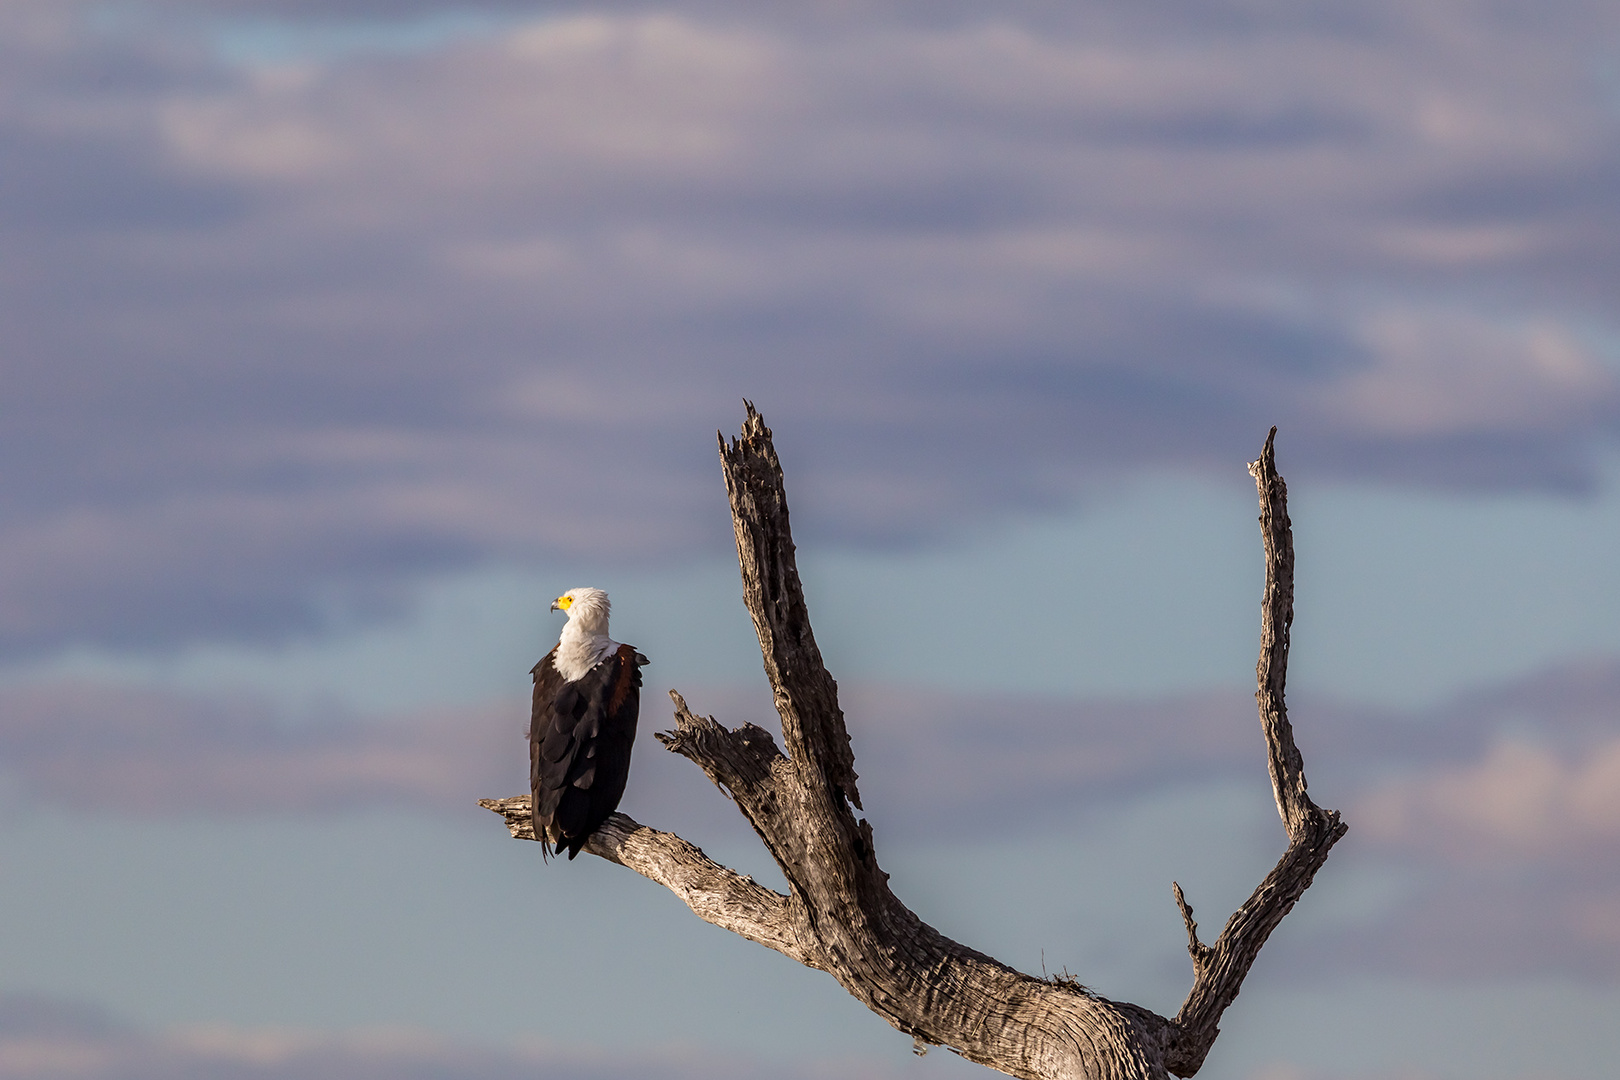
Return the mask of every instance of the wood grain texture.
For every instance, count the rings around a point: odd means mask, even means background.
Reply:
[[[790,932],[793,922],[787,912],[788,898],[712,861],[697,847],[675,835],[644,826],[617,811],[587,839],[582,850],[628,868],[669,888],[700,918],[770,948],[810,967],[822,967],[817,952]],[[509,798],[479,800],[479,805],[502,815],[513,838],[536,841],[530,814],[530,795]]]
[[[810,624],[797,568],[781,466],[768,429],[752,404],[746,402],[747,416],[740,436],[728,444],[720,437],[720,457],[732,514],[745,603],[751,613],[790,755],[802,767],[817,770],[835,797],[847,798],[857,809],[861,807],[851,745],[837,698],[836,684],[824,666]]]
[[[1035,979],[943,935],[917,917],[893,894],[876,857],[872,826],[854,815],[860,804],[850,740],[833,681],[816,646],[796,567],[781,466],[763,421],[750,403],[741,435],[719,449],[732,508],[743,587],[782,724],[784,748],[754,724],[732,729],[693,713],[674,691],[675,726],[657,736],[666,748],[691,760],[736,804],[782,870],[790,891],[779,894],[715,863],[690,843],[615,813],[583,848],[666,885],[701,918],[830,974],[855,998],[920,1044],[940,1045],[1009,1075],[1037,1080],[1155,1080],[1195,1074],[1219,1031],[1216,1025],[1268,935],[1303,892],[1344,826],[1310,802],[1283,700],[1292,594],[1292,547],[1283,488],[1268,440],[1258,468],[1267,563],[1260,671],[1260,708],[1278,805],[1290,838],[1289,851],[1211,946],[1202,945],[1181,887],[1174,887],[1194,963],[1194,987],[1174,1021],[1132,1004],[1103,999],[1071,979]],[[504,816],[514,836],[532,840],[527,796],[480,803]]]

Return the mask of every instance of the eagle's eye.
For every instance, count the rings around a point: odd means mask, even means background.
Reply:
[[[573,602],[572,598],[566,594],[557,599],[556,603],[559,608],[566,611],[570,608]]]

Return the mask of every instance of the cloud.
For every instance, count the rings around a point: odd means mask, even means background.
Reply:
[[[1466,864],[1508,858],[1528,864],[1590,865],[1594,855],[1620,849],[1620,663],[1597,660],[1558,667],[1519,681],[1462,695],[1428,722],[1435,732],[1472,732],[1472,738],[1445,737],[1443,753],[1390,759],[1395,771],[1370,781],[1355,811],[1370,839],[1428,860],[1439,858]]]
[[[56,805],[138,813],[336,810],[377,800],[459,811],[474,798],[523,790],[527,702],[511,699],[366,718],[334,704],[288,708],[254,691],[188,691],[149,683],[61,679],[15,683],[0,690],[0,758],[19,796]],[[883,823],[907,834],[950,827],[994,830],[1038,807],[1081,807],[1175,785],[1234,775],[1265,781],[1263,743],[1250,694],[1220,690],[1149,700],[939,692],[924,688],[850,682],[840,691],[854,745]],[[1319,789],[1358,792],[1366,833],[1391,846],[1418,843],[1416,822],[1439,849],[1475,829],[1479,843],[1547,853],[1550,834],[1602,837],[1613,827],[1604,778],[1612,763],[1620,664],[1563,667],[1414,716],[1305,698],[1292,704],[1297,735]],[[650,685],[643,697],[637,787],[657,792],[650,805],[673,809],[692,791],[695,772],[651,741],[651,731],[669,727],[671,713],[662,693]],[[684,686],[691,707],[733,727],[749,721],[774,730],[778,724],[767,690],[729,686]],[[1518,802],[1503,802],[1498,789],[1517,793]]]
[[[1620,968],[1620,741],[1620,663],[1596,661],[1553,669],[1527,679],[1466,694],[1423,720],[1427,752],[1395,755],[1363,773],[1345,813],[1353,831],[1348,853],[1362,872],[1396,872],[1408,881],[1401,893],[1368,918],[1278,951],[1293,971],[1328,964],[1342,968],[1401,972],[1433,978],[1572,976],[1609,983]]]
[[[0,696],[0,741],[14,798],[103,815],[289,813],[325,812],[375,805],[404,805],[440,812],[469,809],[482,791],[522,785],[524,754],[520,703],[469,709],[432,711],[367,723],[334,709],[291,718],[259,698],[186,694],[135,685],[60,682],[11,688]]]
[[[895,688],[853,686],[842,695],[861,774],[863,795],[881,836],[993,835],[1015,824],[1044,819],[1062,821],[1067,811],[1251,767],[1264,784],[1263,747],[1251,701],[1241,694],[1195,696],[1158,702],[1080,701],[1012,696],[949,695]]]
[[[1513,683],[1486,686],[1421,713],[1382,712],[1295,696],[1291,711],[1316,800],[1342,812],[1351,829],[1318,883],[1339,911],[1272,946],[1276,968],[1290,977],[1319,978],[1324,969],[1454,979],[1547,976],[1612,982],[1620,968],[1620,662],[1598,660],[1553,668]],[[1263,748],[1251,698],[1239,693],[1195,695],[1149,703],[937,696],[868,687],[844,693],[865,798],[881,842],[1030,828],[1061,828],[1098,810],[1214,779],[1237,780],[1267,790]],[[1281,854],[1281,828],[1261,842]]]
[[[272,1028],[208,1026],[150,1030],[134,1027],[100,1009],[78,1002],[13,994],[0,999],[0,1076],[7,1080],[157,1080],[312,1080],[341,1077],[357,1080],[482,1080],[522,1075],[547,1080],[732,1080],[769,1074],[795,1080],[848,1076],[882,1080],[917,1074],[916,1063],[871,1059],[759,1060],[692,1046],[662,1047],[634,1054],[535,1042],[506,1045],[476,1044],[406,1027],[327,1032]],[[1241,1074],[1248,1080],[1432,1080],[1431,1071],[1398,1065],[1368,1070],[1320,1069],[1277,1061]],[[966,1064],[943,1071],[969,1075]],[[1537,1077],[1562,1075],[1543,1071]]]
[[[1502,860],[1494,865],[1465,867],[1441,864],[1420,878],[1404,898],[1353,924],[1283,941],[1275,951],[1279,965],[1293,978],[1330,968],[1342,972],[1396,973],[1431,980],[1477,980],[1527,978],[1569,978],[1612,986],[1620,966],[1620,886],[1609,866],[1590,874],[1547,870]]]
[[[1370,314],[1363,334],[1375,363],[1322,390],[1325,407],[1373,428],[1403,434],[1479,430],[1536,429],[1553,418],[1574,419],[1590,406],[1601,411],[1612,386],[1612,375],[1568,329],[1556,324],[1504,326],[1483,318],[1445,318],[1443,314],[1389,311]]]
[[[17,684],[0,691],[0,774],[13,799],[85,813],[125,815],[331,813],[386,804],[465,816],[480,797],[513,795],[526,789],[527,702],[517,700],[365,718],[333,705],[290,710],[252,693],[182,691],[135,683],[59,680]],[[950,695],[906,688],[853,684],[842,693],[874,820],[888,837],[934,836],[948,822],[953,835],[989,834],[1039,812],[1054,814],[1213,776],[1247,774],[1264,785],[1263,747],[1251,700],[1241,693],[1201,695],[1156,702],[1079,701],[1031,696]],[[671,726],[671,711],[661,692],[644,691],[634,782],[624,808],[659,828],[707,828],[737,819],[729,805],[688,762],[664,751],[651,734]],[[777,729],[769,694],[728,687],[685,687],[692,706],[734,727],[748,721]]]
[[[0,757],[16,793],[57,805],[129,812],[274,812],[335,809],[380,800],[458,811],[475,798],[523,790],[527,702],[510,699],[367,718],[335,704],[288,708],[252,691],[187,691],[149,683],[61,679],[15,683],[0,690]],[[1292,719],[1318,791],[1333,791],[1358,823],[1357,835],[1387,847],[1466,862],[1477,857],[1579,858],[1588,845],[1620,841],[1620,825],[1609,782],[1620,756],[1620,663],[1594,660],[1471,693],[1426,713],[1406,714],[1295,696]],[[906,832],[1002,826],[1038,807],[1078,807],[1212,778],[1248,776],[1264,783],[1264,745],[1250,694],[1220,690],[1148,700],[941,692],[923,688],[852,682],[841,687],[842,704],[859,760],[884,823]],[[644,690],[637,784],[659,792],[654,805],[674,805],[695,773],[651,741],[651,732],[669,727],[671,712],[661,691]],[[778,726],[767,690],[729,686],[684,686],[691,707],[729,725]]]
[[[268,640],[395,610],[422,576],[497,560],[679,558],[727,543],[707,432],[735,425],[741,395],[757,399],[780,434],[805,540],[914,544],[1009,508],[1054,505],[1123,465],[1239,465],[1271,422],[1283,424],[1296,470],[1424,484],[1579,488],[1592,482],[1590,448],[1620,420],[1620,391],[1606,348],[1615,175],[1612,109],[1580,61],[1613,23],[1605,6],[1557,3],[1530,22],[1469,4],[1362,5],[1339,21],[1278,6],[1029,5],[988,18],[976,5],[601,5],[514,18],[413,48],[229,61],[209,36],[243,18],[303,19],[309,4],[168,4],[169,15],[96,23],[77,4],[7,4],[0,53],[0,238],[8,468],[0,483],[0,647],[15,655],[86,641],[134,649],[219,637]],[[385,26],[377,4],[319,6]]]
[[[1287,1061],[1279,1061],[1263,1066],[1244,1075],[1247,1080],[1438,1080],[1438,1074],[1429,1069],[1399,1065],[1368,1070],[1347,1071],[1340,1069],[1321,1069],[1301,1066]],[[1538,1071],[1534,1076],[1548,1080],[1560,1074],[1554,1073],[1543,1073]]]
[[[795,1078],[835,1075],[850,1067],[872,1078],[899,1074],[874,1061],[829,1061],[784,1067],[686,1047],[669,1047],[641,1053],[607,1052],[532,1042],[514,1046],[478,1045],[404,1027],[335,1032],[214,1025],[150,1031],[135,1028],[98,1009],[76,1002],[13,995],[0,999],[0,1076],[7,1080],[253,1080],[314,1080],[335,1077],[363,1080],[475,1080],[523,1075],[550,1080],[616,1080],[620,1078],[687,1080],[753,1077],[764,1071]]]
[[[1571,976],[1610,983],[1620,967],[1620,667],[1611,660],[1557,668],[1518,682],[1469,693],[1418,722],[1429,734],[1411,750],[1364,770],[1344,814],[1352,826],[1345,853],[1359,874],[1397,873],[1408,884],[1367,918],[1277,950],[1293,971],[1323,966],[1401,972],[1435,978]]]
[[[128,814],[325,812],[383,803],[461,814],[479,797],[516,794],[525,788],[527,703],[517,699],[364,718],[334,704],[288,708],[253,692],[179,690],[146,683],[62,679],[17,683],[0,690],[0,770],[15,798],[76,810]],[[1063,811],[1217,777],[1246,776],[1264,785],[1264,745],[1249,694],[1222,691],[1149,701],[943,693],[919,688],[850,683],[841,696],[874,816],[883,829],[901,836],[933,835],[948,821],[953,834],[995,831],[1040,811]],[[1491,732],[1448,717],[1421,719],[1317,703],[1296,704],[1298,731],[1317,779],[1360,783],[1395,764],[1447,768],[1469,746],[1484,746]],[[670,727],[671,709],[659,690],[648,687],[642,700],[641,741],[631,799],[664,828],[666,815],[688,815],[694,804],[719,808],[716,816],[734,817],[694,769],[652,741],[652,732]],[[682,688],[693,708],[734,727],[750,721],[774,730],[778,724],[767,690],[689,685]]]
[[[1409,777],[1383,786],[1363,801],[1360,816],[1374,837],[1383,842],[1442,849],[1451,857],[1490,857],[1507,850],[1529,859],[1571,858],[1620,847],[1620,741],[1619,737],[1599,745],[1576,760],[1567,760],[1545,747],[1510,739],[1497,742],[1482,760]]]
[[[1278,971],[1370,970],[1446,978],[1538,974],[1611,980],[1620,966],[1620,817],[1615,806],[1620,745],[1620,663],[1596,661],[1477,691],[1424,714],[1382,713],[1298,699],[1292,707],[1317,800],[1343,811],[1351,830],[1321,882],[1349,911],[1275,944]],[[61,681],[9,687],[0,696],[0,780],[9,800],[103,818],[330,814],[389,807],[474,820],[476,798],[517,794],[526,788],[525,703],[515,701],[366,719],[332,708],[293,713],[245,695],[187,693],[132,685]],[[1070,830],[1106,811],[1216,780],[1239,780],[1263,800],[1267,789],[1263,745],[1251,698],[1241,693],[1215,693],[1148,702],[944,694],[858,683],[841,690],[869,816],[881,847]],[[752,845],[752,835],[729,802],[690,765],[652,741],[669,717],[660,695],[647,693],[626,813],[702,844]],[[775,726],[768,692],[685,686],[691,706],[733,726],[749,721]],[[1280,854],[1281,827],[1256,842]],[[1363,904],[1378,882],[1399,882]]]

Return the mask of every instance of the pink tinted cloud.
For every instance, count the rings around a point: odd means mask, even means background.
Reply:
[[[1392,853],[1480,866],[1503,861],[1526,865],[1580,867],[1620,864],[1620,775],[1620,661],[1598,658],[1558,666],[1510,683],[1483,687],[1405,725],[1414,735],[1405,753],[1391,754],[1364,780],[1352,809],[1367,840]]]
[[[1527,741],[1509,738],[1498,741],[1478,760],[1435,768],[1380,785],[1360,800],[1357,816],[1371,839],[1384,844],[1466,860],[1491,860],[1505,856],[1532,861],[1577,860],[1599,853],[1620,854],[1620,739],[1620,735],[1575,753],[1564,753]]]
[[[1570,976],[1610,983],[1620,974],[1620,664],[1610,660],[1575,664],[1467,694],[1429,716],[1407,718],[1406,726],[1423,732],[1404,752],[1364,763],[1344,810],[1351,829],[1343,854],[1343,873],[1395,874],[1404,885],[1372,915],[1277,950],[1295,973],[1332,967],[1412,973],[1435,979]]]

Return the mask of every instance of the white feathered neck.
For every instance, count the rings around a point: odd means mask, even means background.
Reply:
[[[620,647],[607,636],[611,604],[605,591],[592,588],[576,588],[562,595],[571,601],[566,612],[569,619],[562,630],[553,661],[555,667],[566,681],[576,681]]]

